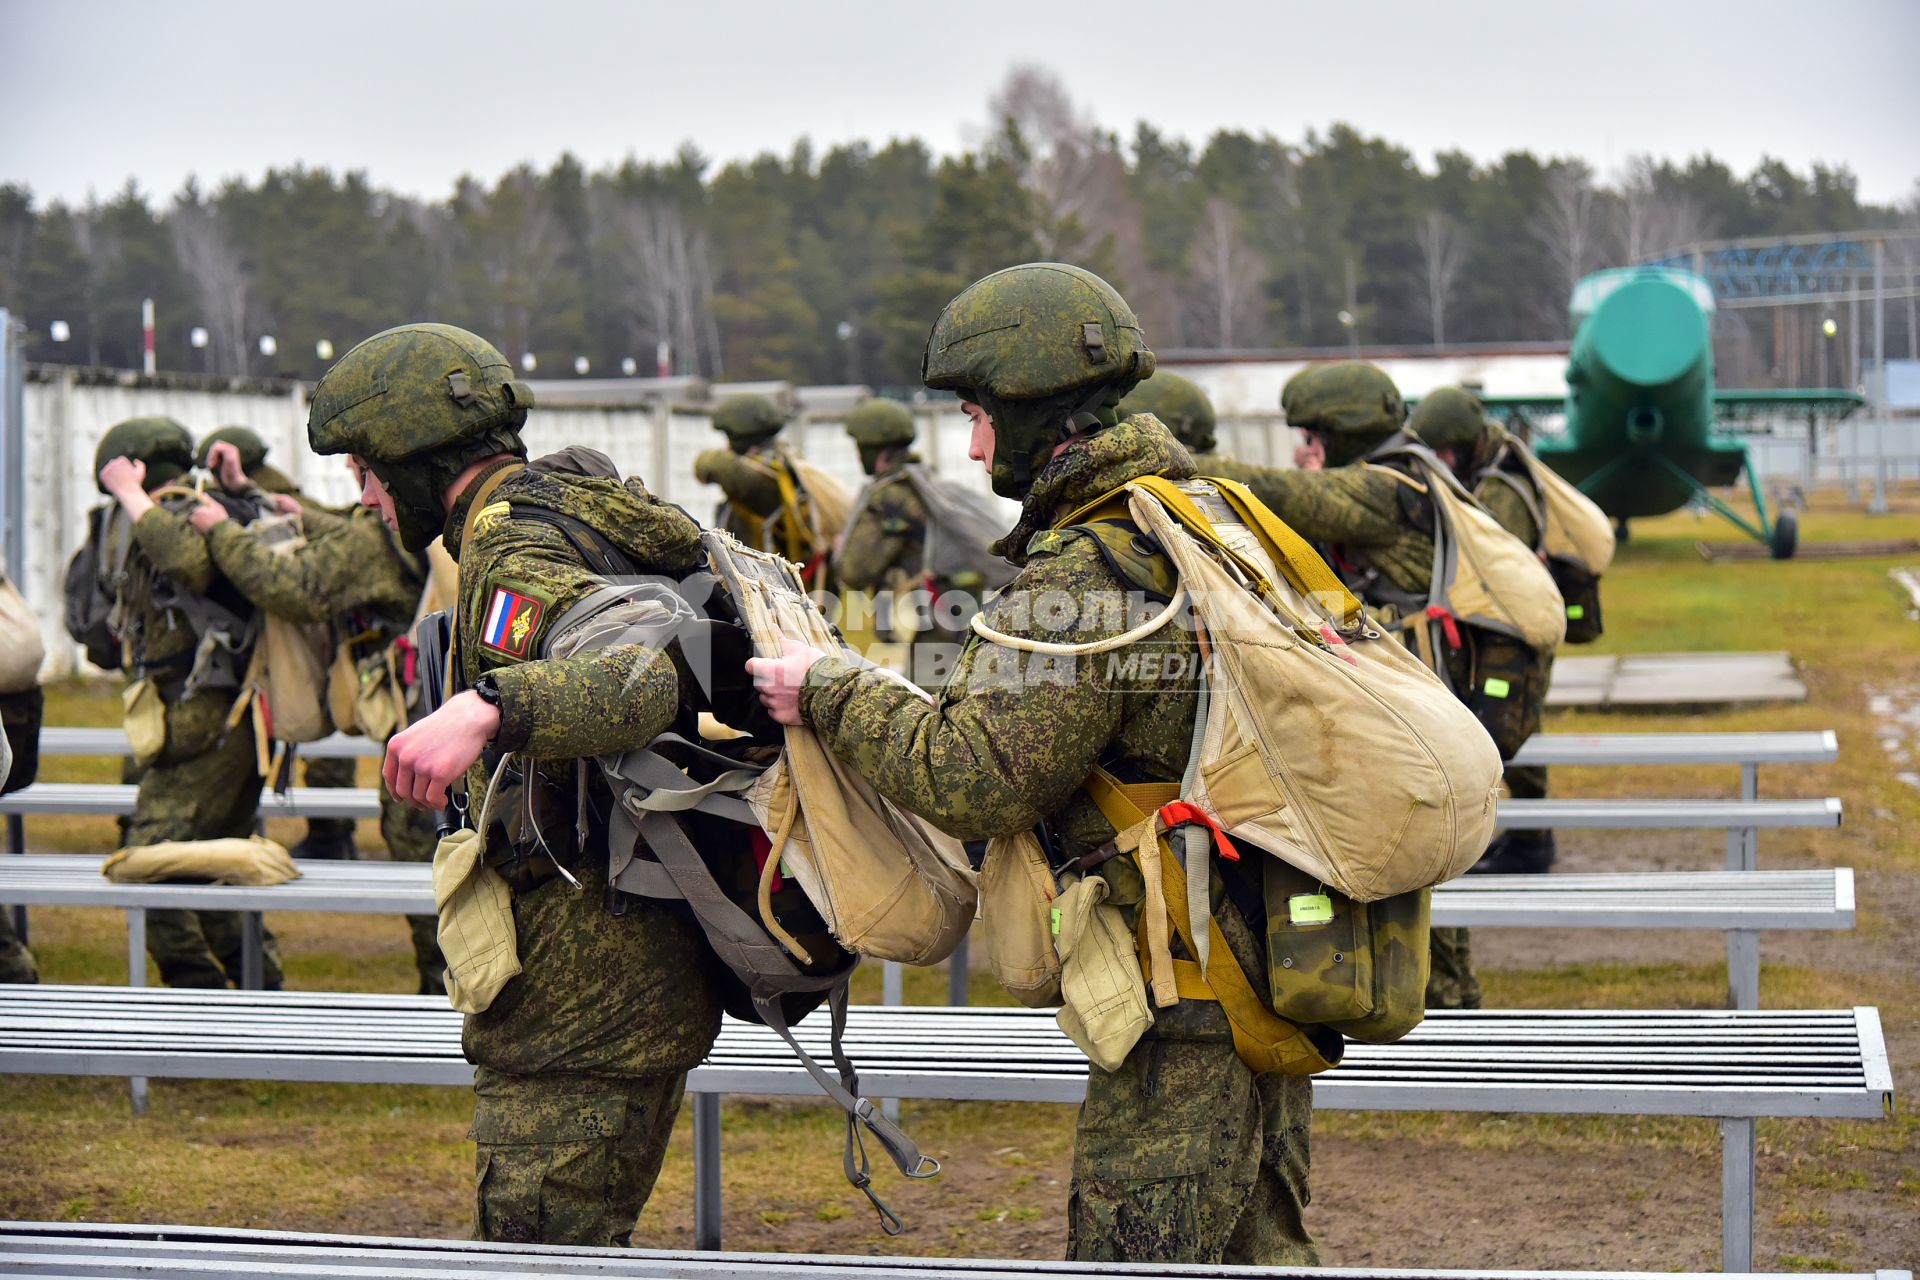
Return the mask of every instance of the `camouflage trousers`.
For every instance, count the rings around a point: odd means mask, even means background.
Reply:
[[[17,984],[36,984],[39,979],[34,958],[15,930],[13,906],[0,904],[0,983]]]
[[[226,730],[227,698],[207,694],[168,706],[165,750],[140,776],[134,812],[123,838],[129,847],[168,841],[247,836],[253,831],[261,786],[252,738],[244,729]],[[156,909],[147,911],[147,947],[166,985],[180,987],[223,987],[240,982],[243,934],[238,913]],[[262,977],[267,989],[277,989],[283,982],[277,944],[270,931],[264,934]]]
[[[391,797],[383,782],[380,789],[380,831],[392,860],[399,862],[431,862],[438,844],[434,815]],[[425,995],[444,994],[445,963],[437,939],[438,916],[431,914],[407,915],[420,982],[419,993]]]
[[[685,1073],[627,1078],[548,1073],[537,1077],[504,1073],[482,1066],[475,1071],[476,1110],[469,1138],[476,1144],[475,1239],[500,1242],[625,1247],[660,1171],[684,1088]]]
[[[1114,1073],[1092,1068],[1078,1124],[1070,1195],[1068,1259],[1078,1261],[1317,1265],[1318,1255],[1302,1220],[1308,1192],[1312,1099],[1309,1079],[1250,1072],[1227,1039],[1167,1040],[1149,1032]]]
[[[1482,991],[1472,966],[1469,929],[1436,927],[1431,930],[1429,982],[1426,989],[1425,1006],[1429,1009],[1476,1009],[1481,1007]]]
[[[1472,686],[1464,691],[1464,700],[1493,740],[1503,760],[1509,759],[1541,727],[1551,670],[1551,654],[1543,659],[1526,645],[1482,631],[1473,633],[1476,642],[1471,669]],[[1431,1009],[1476,1009],[1482,1006],[1482,990],[1472,965],[1470,935],[1466,928],[1434,928],[1431,933],[1430,972],[1425,1005]],[[1509,793],[1536,799],[1546,794],[1545,768],[1509,765],[1505,775]],[[1466,683],[1458,672],[1453,673],[1456,690]]]

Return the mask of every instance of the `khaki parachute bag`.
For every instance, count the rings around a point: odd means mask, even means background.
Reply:
[[[1396,1039],[1422,1017],[1430,887],[1461,874],[1481,856],[1493,833],[1502,766],[1493,744],[1472,714],[1403,645],[1370,626],[1360,604],[1305,541],[1236,482],[1211,477],[1180,483],[1148,475],[1068,516],[1062,524],[1119,517],[1155,543],[1177,570],[1180,585],[1159,626],[1189,605],[1202,657],[1200,703],[1186,775],[1182,782],[1125,784],[1097,768],[1084,787],[1117,831],[1116,847],[1138,863],[1146,896],[1137,916],[1139,957],[1156,1007],[1188,999],[1218,1000],[1227,1015],[1240,1056],[1253,1069],[1307,1075],[1330,1068],[1340,1053],[1318,1027],[1373,1041]],[[1352,947],[1298,945],[1283,936],[1269,963],[1271,1005],[1261,1000],[1227,945],[1209,903],[1210,855],[1239,860],[1242,848],[1271,855],[1261,877],[1284,931],[1322,930]],[[1026,648],[1033,643],[1000,635],[976,618],[974,629],[990,641]],[[1173,936],[1179,936],[1189,959],[1172,957]],[[1322,957],[1325,964],[1295,965],[1295,955]],[[1120,642],[1145,638],[1138,627]]]
[[[750,1003],[728,1012],[762,1022],[783,1038],[815,1081],[849,1115],[844,1174],[872,1202],[888,1235],[903,1225],[874,1192],[861,1129],[875,1137],[903,1175],[925,1179],[940,1169],[860,1091],[857,1073],[841,1048],[851,975],[862,955],[928,966],[950,956],[976,914],[976,882],[961,844],[881,796],[857,772],[835,759],[809,727],[787,727],[771,759],[749,739],[664,733],[644,748],[597,762],[615,799],[609,839],[609,884],[624,893],[684,902]],[[561,658],[617,644],[679,645],[702,683],[716,656],[695,643],[702,635],[739,636],[738,621],[754,653],[777,656],[788,634],[856,665],[869,666],[838,637],[807,593],[796,566],[778,555],[749,549],[721,530],[701,534],[717,609],[734,616],[698,620],[683,595],[688,586],[633,579],[633,565],[589,525],[557,512],[519,504],[515,515],[558,526],[609,584],[579,601],[556,621],[543,644],[543,656]],[[830,1007],[832,1074],[800,1046],[790,1027],[823,1001]],[[760,869],[742,884],[724,851],[747,844],[725,838],[741,826],[762,837]]]
[[[1390,467],[1373,467],[1427,493],[1433,500],[1435,517],[1433,570],[1424,613],[1398,620],[1423,662],[1446,680],[1442,647],[1459,648],[1461,625],[1476,627],[1514,637],[1540,653],[1550,654],[1564,641],[1567,625],[1564,600],[1550,573],[1534,551],[1506,530],[1463,488],[1447,466],[1422,445],[1397,444],[1371,458],[1407,457],[1421,474],[1416,480]]]
[[[1598,581],[1611,564],[1617,541],[1609,518],[1591,499],[1517,440],[1503,433],[1503,443],[1486,474],[1513,486],[1534,510],[1541,535],[1539,550],[1565,601],[1567,620],[1565,643],[1588,643],[1602,635]],[[1526,472],[1532,492],[1500,464],[1511,456]]]
[[[285,778],[288,746],[313,742],[334,732],[328,697],[333,644],[325,624],[293,622],[262,611],[260,635],[228,719],[231,726],[251,714],[260,772],[274,786]],[[276,556],[290,556],[307,545],[297,515],[260,516],[247,525],[249,535],[259,538]]]
[[[976,575],[987,590],[1003,588],[1018,572],[1012,564],[989,550],[1009,526],[1011,516],[990,497],[936,476],[920,463],[910,463],[864,487],[846,523],[849,528],[874,498],[889,484],[910,484],[928,513],[921,556],[923,571],[939,583],[965,575]]]

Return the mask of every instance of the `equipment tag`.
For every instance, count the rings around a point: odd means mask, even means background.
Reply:
[[[1567,616],[1570,620],[1581,620],[1584,616],[1584,605],[1574,604],[1567,606],[1566,610]]]
[[[1335,916],[1330,896],[1323,893],[1294,895],[1288,898],[1289,921],[1294,924],[1323,924],[1331,922]]]
[[[1056,936],[1060,933],[1061,925],[1061,911],[1057,908],[1052,908],[1050,912],[1051,922],[1051,932]]]
[[[1504,698],[1509,695],[1511,686],[1509,681],[1496,677],[1490,677],[1485,681],[1484,690],[1490,697]]]

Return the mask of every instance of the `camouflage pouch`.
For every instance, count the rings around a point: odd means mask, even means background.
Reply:
[[[990,969],[1002,986],[1022,1004],[1031,1008],[1055,1007],[1061,1001],[1061,960],[1054,947],[1052,919],[1058,892],[1039,841],[1029,830],[1010,837],[996,837],[988,843],[979,881],[980,920]]]
[[[1348,1037],[1368,1043],[1389,1043],[1402,1037],[1423,1019],[1429,970],[1430,889],[1421,889],[1361,904],[1325,887],[1311,876],[1273,857],[1265,860],[1264,892],[1272,1011],[1295,1023],[1327,1026]]]
[[[155,683],[149,678],[142,677],[123,690],[123,726],[131,746],[134,765],[144,767],[159,757],[166,745],[166,706]]]
[[[403,680],[396,666],[397,652],[390,646],[360,660],[355,666],[356,680],[352,723],[373,740],[384,743],[408,724],[407,694]]]
[[[336,646],[332,660],[328,667],[326,686],[326,704],[329,716],[337,731],[346,734],[359,734],[363,731],[356,718],[355,703],[359,686],[359,671],[353,655],[351,642],[342,642]]]

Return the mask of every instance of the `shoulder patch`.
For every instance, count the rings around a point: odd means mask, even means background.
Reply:
[[[479,643],[483,650],[512,659],[523,659],[527,657],[545,611],[545,602],[533,596],[502,587],[496,587],[488,603],[479,632]]]

